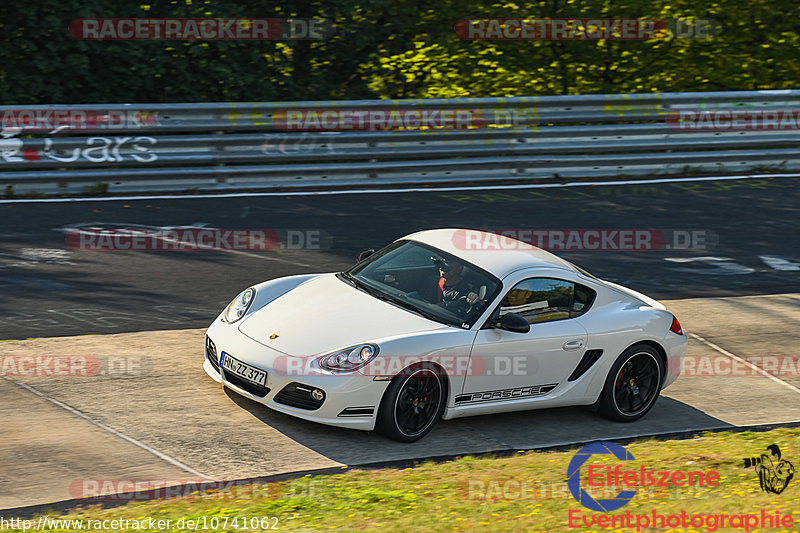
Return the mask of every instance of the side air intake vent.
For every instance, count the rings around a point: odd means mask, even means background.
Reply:
[[[568,379],[569,382],[575,381],[580,377],[601,357],[603,350],[601,349],[596,349],[592,350],[587,350],[584,354],[581,360],[573,372]]]

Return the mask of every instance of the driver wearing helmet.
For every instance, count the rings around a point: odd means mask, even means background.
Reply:
[[[474,291],[475,287],[464,275],[464,265],[454,261],[448,270],[440,269],[440,278],[438,284],[438,301],[444,304],[445,307],[450,307],[454,305],[463,306],[466,304],[470,306],[474,305],[480,301],[479,295]]]

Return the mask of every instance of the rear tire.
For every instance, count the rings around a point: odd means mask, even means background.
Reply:
[[[653,347],[642,344],[638,344],[626,349],[618,358],[608,375],[602,392],[597,405],[600,413],[613,420],[624,422],[632,422],[641,418],[654,406],[659,395],[664,375],[664,364],[660,355]]]
[[[402,442],[415,442],[429,433],[444,411],[447,390],[445,378],[435,365],[423,363],[409,367],[393,378],[382,399],[377,416],[376,430],[390,438]]]

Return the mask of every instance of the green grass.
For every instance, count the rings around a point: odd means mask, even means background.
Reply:
[[[600,527],[569,529],[568,511],[580,511],[585,517],[602,516],[581,506],[571,496],[565,484],[566,469],[576,449],[564,452],[525,452],[506,457],[467,457],[443,463],[426,463],[414,468],[373,470],[344,469],[341,474],[305,478],[225,493],[196,494],[188,498],[131,503],[114,509],[87,508],[70,512],[65,518],[103,519],[200,518],[247,516],[278,517],[278,531],[344,530],[351,531],[380,528],[392,531],[450,531],[454,530],[497,531],[602,531]],[[594,456],[589,463],[611,466],[619,464],[636,471],[642,465],[651,470],[718,471],[722,479],[717,487],[639,489],[636,498],[614,514],[631,513],[718,513],[741,514],[779,511],[793,516],[795,523],[791,528],[775,528],[770,531],[800,531],[800,471],[781,495],[762,493],[755,470],[743,468],[742,458],[761,455],[768,444],[779,444],[785,458],[800,469],[800,429],[779,429],[767,432],[709,433],[689,440],[642,440],[625,446],[636,458],[624,464],[609,456]],[[701,529],[661,529],[657,531],[707,531]],[[636,531],[636,527],[614,531]],[[518,492],[524,482],[527,491]],[[512,489],[503,495],[502,488]]]

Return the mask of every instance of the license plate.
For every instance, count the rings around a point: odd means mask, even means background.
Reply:
[[[267,372],[254,367],[238,360],[223,351],[221,357],[220,363],[224,369],[239,377],[258,385],[266,387]]]

